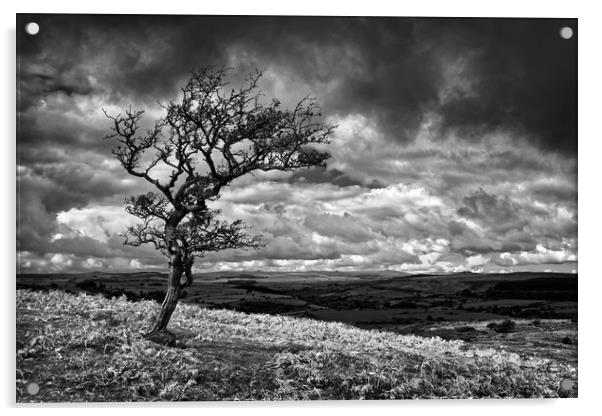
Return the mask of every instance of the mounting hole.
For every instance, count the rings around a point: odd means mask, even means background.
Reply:
[[[562,379],[559,384],[559,387],[561,391],[565,392],[569,392],[573,390],[574,384],[570,379]]]
[[[30,35],[36,35],[39,31],[40,29],[38,24],[34,22],[30,22],[26,24],[25,29],[26,33]]]
[[[36,395],[39,391],[40,389],[38,384],[34,382],[30,382],[32,383],[28,383],[26,387],[27,392],[31,395]]]
[[[573,31],[571,27],[565,26],[567,27],[562,27],[559,32],[561,37],[564,39],[571,39],[573,35]]]

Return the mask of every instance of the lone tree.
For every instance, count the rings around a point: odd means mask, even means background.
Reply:
[[[287,171],[314,166],[324,166],[329,154],[316,148],[313,144],[327,143],[335,127],[320,122],[319,106],[313,99],[304,98],[291,110],[283,109],[277,99],[266,105],[260,103],[261,94],[257,86],[261,73],[250,76],[243,87],[236,89],[229,88],[226,78],[231,68],[205,67],[192,73],[188,82],[181,90],[181,98],[162,106],[165,114],[154,123],[154,127],[141,135],[140,126],[144,112],[130,109],[116,116],[105,114],[112,122],[111,133],[106,137],[116,142],[112,153],[129,174],[143,179],[153,185],[154,191],[126,199],[126,211],[142,220],[140,224],[127,228],[125,244],[135,246],[150,243],[168,258],[169,270],[167,290],[160,312],[146,337],[161,342],[171,342],[176,338],[166,330],[183,288],[193,283],[192,268],[195,256],[202,256],[208,252],[234,248],[251,248],[260,246],[260,237],[247,235],[247,229],[240,220],[228,223],[219,219],[219,211],[208,208],[208,202],[218,199],[222,190],[238,177],[258,171],[280,170]]]

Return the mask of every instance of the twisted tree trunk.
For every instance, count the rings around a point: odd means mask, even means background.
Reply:
[[[172,256],[170,263],[168,279],[168,285],[166,295],[162,304],[160,312],[155,321],[150,331],[144,337],[148,339],[159,343],[171,345],[175,342],[175,336],[167,331],[167,326],[176,307],[180,296],[181,288],[180,280],[183,273],[184,272],[180,253]]]
[[[175,226],[171,224],[166,224],[166,234],[169,238],[170,243],[170,253],[168,283],[166,295],[162,304],[160,312],[149,332],[144,337],[149,340],[164,344],[171,345],[175,344],[175,336],[167,331],[167,326],[176,307],[181,293],[181,278],[185,270],[185,266],[182,252],[178,247],[175,237]]]
[[[178,254],[171,257],[168,279],[168,285],[166,295],[162,304],[161,310],[151,331],[158,331],[165,330],[174,311],[180,296],[181,289],[180,280],[184,270],[183,269],[181,255]]]

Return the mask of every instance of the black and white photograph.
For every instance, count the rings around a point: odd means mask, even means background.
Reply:
[[[257,401],[578,398],[578,159],[577,18],[245,15],[16,14],[16,403]]]

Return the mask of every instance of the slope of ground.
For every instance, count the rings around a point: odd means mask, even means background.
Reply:
[[[179,305],[170,325],[180,340],[176,347],[162,347],[144,340],[141,335],[160,306],[152,301],[129,302],[124,297],[110,299],[97,295],[75,295],[56,290],[48,292],[17,290],[17,402],[59,401],[254,400],[447,398],[510,397],[558,397],[560,380],[573,380],[575,388],[560,395],[576,395],[577,368],[569,364],[533,356],[523,356],[494,349],[478,349],[462,342],[362,329],[335,322],[322,322],[309,319],[205,309],[195,305]]]

